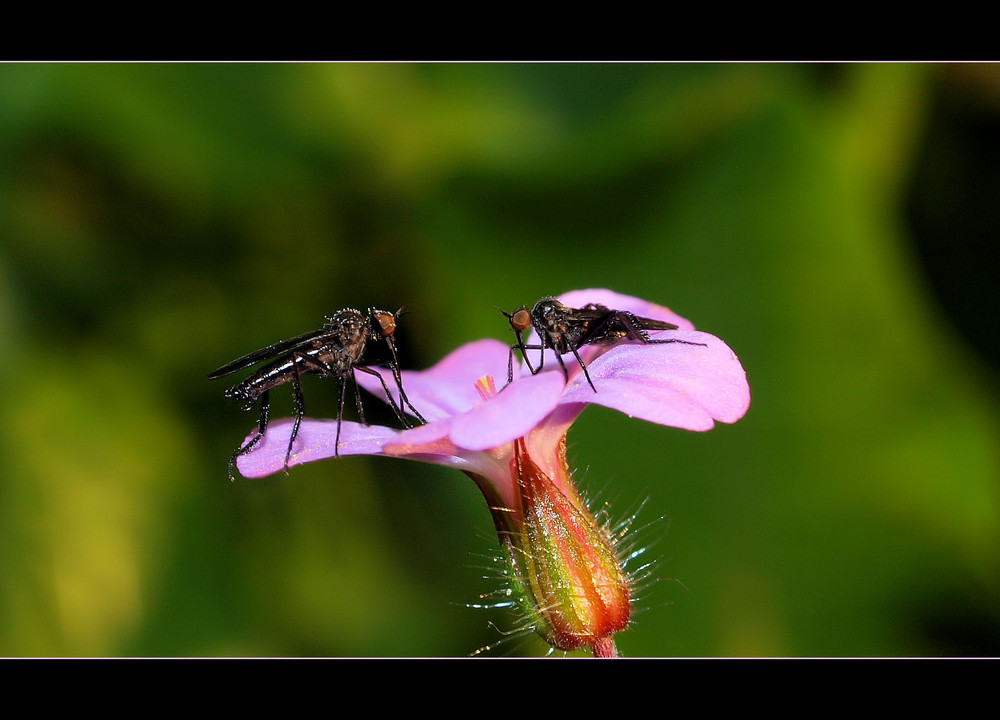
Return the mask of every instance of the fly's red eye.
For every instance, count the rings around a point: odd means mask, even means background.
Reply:
[[[391,313],[385,312],[376,313],[376,318],[384,335],[389,336],[393,334],[396,327],[396,321],[395,316]]]
[[[522,331],[528,329],[531,325],[531,317],[529,313],[526,309],[521,309],[516,311],[511,318],[511,323],[516,330]]]

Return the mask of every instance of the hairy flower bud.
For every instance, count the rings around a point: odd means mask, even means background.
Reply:
[[[589,511],[573,485],[565,458],[565,438],[557,446],[557,470],[561,477],[550,478],[529,455],[524,439],[516,439],[510,465],[517,489],[517,507],[497,509],[494,513],[500,536],[505,545],[514,580],[522,605],[532,626],[553,647],[563,650],[591,647],[598,656],[617,655],[612,635],[626,628],[630,618],[630,589],[627,577],[614,550],[610,536]]]

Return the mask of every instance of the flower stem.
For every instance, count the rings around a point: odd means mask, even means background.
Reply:
[[[612,636],[609,635],[597,640],[593,646],[594,658],[615,658],[619,657],[616,645]]]

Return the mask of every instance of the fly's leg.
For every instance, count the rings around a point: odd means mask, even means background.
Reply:
[[[356,406],[361,424],[367,427],[368,424],[365,418],[360,391],[355,375],[351,373],[354,391]]]
[[[508,366],[507,385],[513,382],[513,363],[514,351],[518,347],[515,345],[509,348]]]
[[[595,393],[597,392],[596,388],[590,376],[586,365],[580,356],[575,346],[571,346],[572,353],[580,365],[587,380],[592,389]],[[557,355],[565,373],[568,381],[568,372],[562,360],[561,356]]]
[[[699,343],[677,339],[647,339],[645,342],[649,344],[666,344],[670,343],[685,344],[689,345],[707,347],[707,343]]]
[[[511,356],[509,359],[509,371],[510,379],[513,380],[512,367],[512,360],[513,350],[518,349],[521,353],[524,361],[532,375],[537,374],[542,371],[544,364],[544,350],[548,347],[541,344],[528,344],[521,343],[511,346]],[[527,353],[528,350],[540,350],[539,362],[537,367],[533,367]]]
[[[508,365],[508,373],[507,384],[513,383],[513,363],[514,351],[518,350],[521,354],[524,361],[532,375],[537,374],[542,368],[535,369],[531,364],[527,354],[527,349],[540,349],[544,352],[543,346],[539,345],[525,345],[518,332],[518,343],[510,346],[509,350]]]
[[[385,364],[391,371],[400,394],[400,402],[397,407],[386,384],[380,373],[369,371],[378,377],[389,401],[404,427],[408,429],[412,426],[403,411],[404,403],[422,423],[426,424],[426,420],[412,404],[407,397],[402,383],[398,357],[395,343],[391,335],[384,338],[393,358]],[[368,370],[363,367],[358,369]]]
[[[289,475],[288,466],[294,442],[297,436],[300,427],[301,421],[305,413],[304,402],[301,386],[300,376],[297,363],[292,379],[295,414],[295,418],[289,440],[284,461],[284,474]]]
[[[304,366],[322,377],[337,377],[341,375],[325,363],[305,353],[296,352],[292,355],[297,361],[294,365],[294,373],[292,377],[293,393],[296,415],[289,440],[284,463],[284,469],[286,476],[288,472],[288,466],[294,442],[296,438],[305,413],[304,404],[304,399],[301,387],[301,375],[300,366]],[[343,414],[343,406],[344,384],[342,383],[340,403],[340,411],[338,415],[338,431],[337,436],[339,441],[340,422]],[[335,445],[335,456],[338,449]],[[343,378],[346,382],[346,374]]]
[[[345,375],[341,378],[341,383],[337,421],[337,428],[335,440],[335,457],[339,457],[339,444],[345,400],[347,385],[347,376]]]
[[[403,402],[414,414],[421,423],[426,424],[426,420],[412,404],[407,397],[402,383],[400,370],[397,364],[393,363],[389,365],[400,393],[401,401],[400,410]],[[404,426],[410,427],[404,418]]]
[[[231,482],[235,482],[234,466],[238,458],[243,455],[248,454],[263,438],[267,427],[269,415],[269,391],[264,391],[260,396],[261,408],[261,412],[258,423],[258,429],[257,434],[244,445],[239,446],[229,459],[228,470],[229,478]]]
[[[509,358],[508,383],[513,380],[512,364],[513,350],[518,349],[520,350],[529,369],[533,375],[537,374],[542,371],[544,364],[544,351],[552,347],[540,344],[522,344],[511,346]],[[591,388],[596,392],[596,388],[589,375],[587,367],[574,346],[570,346],[570,351],[578,362]],[[537,367],[532,367],[527,355],[527,350],[540,350],[539,362]],[[560,354],[556,351],[554,351],[555,356],[565,376],[568,382],[568,369]]]
[[[386,395],[387,400],[401,422],[405,428],[413,427],[406,418],[400,406],[395,401],[391,394],[389,388],[381,374],[370,368],[363,366],[355,366],[355,369],[366,373],[378,378]]]
[[[625,311],[618,311],[613,315],[617,323],[623,329],[626,338],[648,344],[662,344],[673,343],[684,344],[707,347],[706,343],[697,343],[674,338],[662,339],[651,339],[646,329],[642,327],[637,317],[632,313]]]

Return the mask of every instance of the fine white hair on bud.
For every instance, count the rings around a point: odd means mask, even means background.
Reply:
[[[527,556],[531,551],[529,542],[515,531],[509,529],[500,534],[510,541],[501,543],[501,553],[483,558],[483,578],[494,585],[467,606],[474,609],[504,613],[509,619],[502,630],[492,619],[488,624],[500,637],[478,649],[472,655],[493,654],[505,648],[511,651],[522,649],[530,636],[540,637],[550,644],[547,654],[560,651],[564,653],[574,649],[554,644],[544,620],[547,614],[560,612],[559,603],[551,603],[542,608],[535,605],[537,599],[523,589],[533,582],[524,569],[536,566],[537,558]],[[649,550],[656,539],[654,534],[667,520],[661,516],[639,526],[638,521],[649,497],[640,498],[620,515],[613,513],[611,502],[585,499],[581,492],[580,499],[584,502],[621,569],[627,591],[630,616],[643,610],[636,606],[643,601],[659,558],[650,559]],[[509,509],[492,507],[493,514],[509,515]],[[512,561],[512,554],[516,554],[518,561]],[[592,647],[582,643],[578,647]]]

